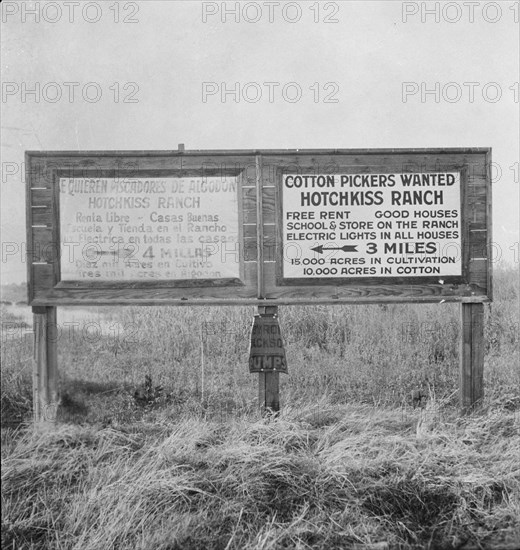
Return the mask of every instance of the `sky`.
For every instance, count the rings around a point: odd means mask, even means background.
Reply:
[[[2,98],[1,103],[1,196],[2,284],[26,280],[23,246],[25,241],[25,192],[23,159],[25,150],[171,150],[183,143],[187,149],[414,148],[491,147],[493,151],[493,235],[495,259],[519,267],[519,224],[520,76],[518,2],[410,2],[390,1],[208,2],[183,1],[2,2],[1,45]]]

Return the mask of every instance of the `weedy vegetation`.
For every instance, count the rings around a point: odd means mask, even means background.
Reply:
[[[32,393],[32,338],[29,325],[5,306],[2,310],[2,549],[276,549],[281,548],[344,549],[487,548],[507,550],[520,547],[520,445],[519,290],[517,269],[495,269],[495,302],[485,306],[485,401],[470,415],[460,416],[457,405],[460,308],[457,304],[312,307],[281,307],[280,323],[286,343],[289,375],[281,377],[282,412],[276,417],[258,414],[256,376],[247,372],[248,341],[254,308],[99,308],[81,313],[75,326],[58,308],[61,400],[56,428],[36,431],[30,425]]]

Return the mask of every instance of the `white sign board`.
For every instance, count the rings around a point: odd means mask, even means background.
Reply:
[[[105,178],[60,178],[59,185],[61,260],[61,280],[83,281],[133,280],[138,281],[240,278],[239,246],[240,240],[237,177],[171,177],[149,178],[140,177],[123,179]]]
[[[460,276],[462,268],[461,223],[461,180],[459,171],[438,173],[411,173],[314,175],[284,174],[282,191],[283,279],[397,277],[433,277]]]

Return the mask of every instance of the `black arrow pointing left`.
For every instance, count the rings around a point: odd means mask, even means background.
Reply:
[[[357,245],[345,245],[341,247],[324,247],[323,245],[319,245],[319,246],[312,248],[311,250],[321,254],[325,251],[340,250],[344,252],[357,252]]]

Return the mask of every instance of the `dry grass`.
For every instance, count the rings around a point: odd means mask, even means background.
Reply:
[[[85,337],[86,318],[73,335],[64,331],[59,342],[62,402],[56,431],[34,433],[23,421],[31,416],[31,375],[32,339],[19,319],[3,316],[7,328],[2,335],[2,428],[2,549],[201,549],[356,548],[360,549],[409,548],[512,549],[520,546],[520,397],[518,284],[516,271],[497,270],[495,303],[486,307],[485,401],[473,416],[460,418],[457,409],[459,317],[458,305],[322,307],[280,308],[281,325],[287,346],[289,376],[282,376],[282,414],[276,418],[260,418],[256,401],[256,378],[247,372],[248,336],[254,308],[112,308],[103,318],[110,328],[98,337]],[[420,388],[429,397],[423,409],[411,409],[411,392]],[[137,400],[134,395],[148,374],[154,383]]]
[[[393,548],[458,548],[478,542],[482,548],[513,548],[520,540],[520,421],[517,413],[491,411],[471,418],[436,421],[434,429],[419,433],[416,428],[420,413],[378,409],[359,405],[333,405],[324,400],[313,406],[283,410],[280,418],[258,419],[246,417],[219,422],[185,416],[174,421],[157,415],[153,424],[142,422],[121,429],[62,425],[55,432],[39,433],[27,432],[17,438],[5,433],[2,466],[3,548],[91,549],[110,548],[158,549]]]

